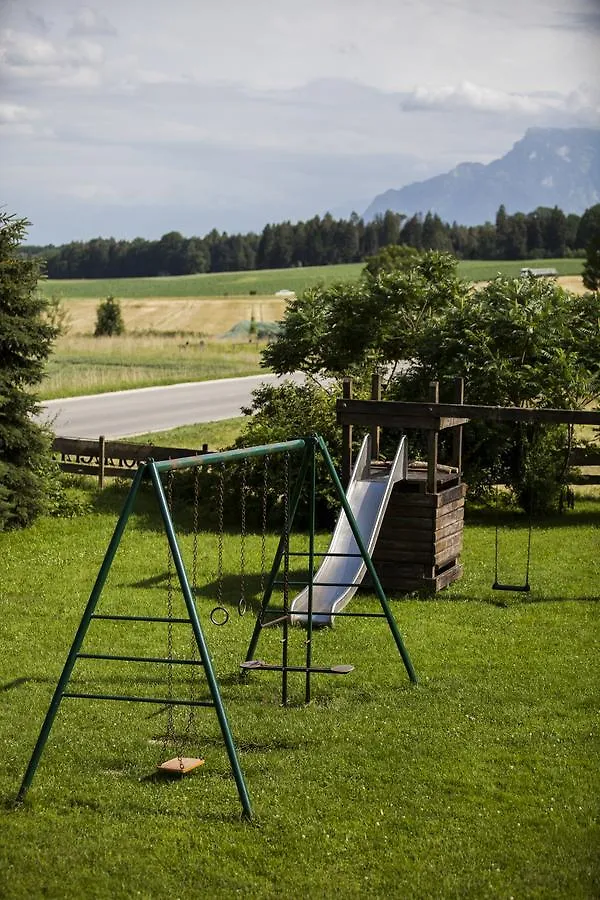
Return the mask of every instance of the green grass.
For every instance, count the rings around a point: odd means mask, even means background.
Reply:
[[[38,392],[43,400],[191,381],[199,381],[257,374],[262,371],[260,367],[260,347],[257,343],[208,341],[190,337],[156,336],[125,336],[112,338],[66,337],[59,340],[48,362],[47,374]]]
[[[241,432],[248,419],[244,416],[225,420],[201,423],[183,426],[161,432],[153,432],[128,438],[127,440],[136,443],[150,443],[156,446],[196,449],[200,448],[206,443],[211,451],[223,449],[232,445]]]
[[[8,900],[29,897],[231,897],[241,894],[267,898],[450,897],[589,898],[597,896],[599,763],[598,501],[583,500],[566,517],[536,524],[533,538],[532,591],[528,596],[492,593],[494,526],[482,515],[468,515],[465,537],[465,577],[434,600],[405,599],[393,605],[421,683],[410,687],[387,628],[379,619],[345,620],[315,636],[315,663],[352,662],[357,669],[346,678],[315,678],[313,704],[279,708],[279,676],[264,673],[239,684],[236,673],[251,634],[253,616],[239,617],[234,609],[239,593],[239,536],[232,532],[225,537],[224,603],[232,609],[231,622],[221,629],[206,622],[216,598],[216,536],[208,532],[200,540],[198,604],[257,817],[252,826],[240,822],[237,795],[212,711],[198,711],[198,745],[207,765],[184,780],[163,783],[152,774],[166,752],[156,741],[165,730],[165,716],[153,706],[65,700],[24,808],[10,807],[124,497],[118,486],[90,496],[94,509],[78,520],[41,520],[28,531],[0,534],[3,569],[0,598],[4,653],[0,655],[1,728],[0,894]],[[105,610],[164,612],[167,601],[166,556],[153,502],[144,496],[116,559],[101,603]],[[94,624],[86,648],[164,654],[167,637],[155,626]],[[78,687],[91,687],[100,668],[111,691],[164,690],[152,668],[82,663],[75,673]],[[521,571],[527,534],[524,529],[503,531],[503,561]],[[258,595],[260,535],[247,540],[248,592]],[[259,646],[260,657],[277,659],[280,634],[271,628]],[[178,522],[187,565],[193,550],[188,522]],[[304,632],[292,632],[293,659],[302,657]],[[360,597],[354,608],[377,609],[373,597]],[[185,675],[176,671],[174,688],[186,694]],[[295,702],[302,697],[302,682],[290,679]],[[268,555],[272,555],[278,536],[268,535]],[[187,647],[185,628],[175,638]],[[520,519],[502,520],[512,529]]]
[[[45,295],[57,294],[64,298],[104,298],[110,295],[120,298],[243,296],[248,296],[252,290],[258,295],[271,295],[282,288],[299,292],[320,282],[328,284],[342,280],[355,280],[363,269],[363,263],[341,265],[222,273],[169,277],[84,280],[45,280],[39,283]],[[523,266],[556,268],[561,275],[580,275],[583,263],[583,259],[548,259],[520,261],[460,261],[459,272],[462,277],[475,281],[487,280],[500,273],[517,276]]]

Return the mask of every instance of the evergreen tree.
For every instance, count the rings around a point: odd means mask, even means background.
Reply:
[[[107,336],[120,335],[124,333],[125,328],[119,301],[110,295],[98,305],[94,336]]]
[[[40,382],[57,330],[44,316],[49,303],[37,290],[39,268],[36,260],[23,256],[19,249],[26,233],[28,222],[0,211],[0,357],[3,362],[0,371],[0,530],[28,525],[45,507],[46,472],[50,460],[48,435],[32,418],[38,407],[38,402],[33,390]]]

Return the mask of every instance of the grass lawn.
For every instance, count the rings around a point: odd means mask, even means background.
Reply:
[[[198,605],[256,814],[253,824],[241,822],[238,799],[212,709],[196,713],[197,740],[184,750],[205,756],[206,766],[184,779],[168,782],[153,775],[158,761],[176,753],[160,744],[167,724],[161,707],[65,700],[25,805],[15,811],[11,804],[124,498],[122,486],[89,493],[90,513],[77,519],[41,519],[28,531],[0,534],[3,573],[0,588],[3,652],[0,656],[1,730],[0,897],[225,898],[249,894],[262,898],[454,897],[587,898],[598,897],[600,832],[598,826],[600,785],[598,691],[600,675],[599,499],[580,500],[566,516],[535,523],[530,595],[492,593],[494,527],[484,515],[469,514],[465,534],[465,577],[434,600],[402,599],[393,605],[421,684],[410,686],[385,624],[373,619],[344,620],[315,636],[314,664],[353,663],[357,669],[346,677],[314,679],[313,704],[301,706],[302,682],[290,679],[295,705],[281,709],[277,674],[254,674],[242,685],[236,674],[253,626],[253,616],[238,617],[239,534],[225,535],[224,603],[232,608],[229,625],[216,629],[207,619],[216,598],[216,535],[206,532],[200,540]],[[165,614],[167,600],[166,551],[151,497],[142,496],[102,597],[103,611]],[[161,667],[80,661],[72,685],[90,689],[100,676],[109,692],[165,691]],[[126,626],[96,622],[84,649],[165,655],[167,638],[160,626],[138,623]],[[517,519],[504,519],[502,551],[509,578],[522,571],[527,534]],[[260,535],[249,535],[246,551],[248,592],[259,594]],[[259,645],[260,657],[277,659],[280,634],[271,628]],[[178,526],[188,568],[193,547],[188,522]],[[293,632],[294,660],[302,656],[304,631]],[[174,672],[174,689],[185,696],[187,674]],[[376,610],[375,598],[361,595],[354,608]],[[179,625],[175,638],[188,648],[186,628]],[[272,555],[278,535],[268,534],[268,552]],[[299,534],[293,546],[304,548],[307,539]]]
[[[231,446],[235,440],[240,434],[248,420],[246,416],[239,416],[231,419],[187,425],[161,432],[154,432],[127,438],[127,441],[139,444],[150,443],[156,446],[171,447],[178,447],[192,449],[200,448],[206,443],[211,451],[224,449]]]
[[[363,263],[339,265],[192,275],[147,278],[105,279],[84,280],[80,279],[42,280],[39,287],[48,295],[56,294],[65,299],[71,298],[100,300],[110,295],[120,298],[138,298],[243,297],[254,303],[253,298],[272,296],[276,292],[283,289],[299,292],[320,282],[330,284],[339,281],[356,279],[364,267]],[[583,259],[547,259],[541,260],[491,261],[468,260],[459,262],[459,274],[468,280],[479,281],[490,279],[499,273],[517,276],[523,266],[556,268],[560,275],[580,275],[583,265]]]

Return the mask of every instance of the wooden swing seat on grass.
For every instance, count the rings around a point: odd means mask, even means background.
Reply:
[[[162,771],[172,774],[178,774],[182,775],[187,774],[205,763],[205,759],[185,757],[176,757],[158,765],[157,768]]]

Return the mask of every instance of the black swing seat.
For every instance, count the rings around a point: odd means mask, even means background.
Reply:
[[[493,583],[492,588],[494,590],[516,592],[530,592],[530,586],[528,583],[523,585],[502,584],[497,581]]]
[[[347,674],[354,670],[354,666],[349,664],[340,664],[328,667],[316,667],[296,666],[290,665],[284,666],[276,664],[270,664],[262,660],[251,660],[240,663],[240,668],[247,670],[288,671],[289,672],[306,672],[338,675]]]

